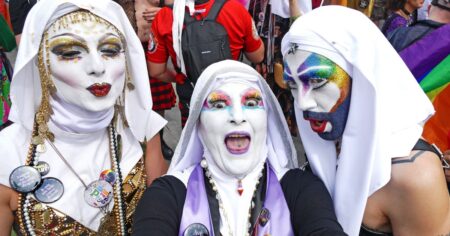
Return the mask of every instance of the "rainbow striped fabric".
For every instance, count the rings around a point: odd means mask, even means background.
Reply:
[[[440,27],[413,44],[401,51],[400,55],[415,77],[424,91],[432,102],[436,111],[435,115],[425,124],[423,137],[429,141],[436,144],[442,151],[450,149],[450,23]]]

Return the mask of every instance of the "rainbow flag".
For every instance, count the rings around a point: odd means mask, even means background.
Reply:
[[[440,27],[406,48],[399,53],[415,77],[424,91],[432,102],[436,111],[435,115],[425,124],[423,136],[426,140],[436,144],[443,151],[450,149],[450,23]]]

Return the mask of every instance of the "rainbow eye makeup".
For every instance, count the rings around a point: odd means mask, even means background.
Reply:
[[[325,84],[329,82],[329,78],[335,73],[336,68],[336,64],[330,60],[318,54],[313,53],[309,56],[300,66],[297,70],[298,75],[301,82],[306,85],[305,86],[307,90],[310,86],[314,89],[318,89],[325,85]]]
[[[203,105],[203,109],[206,110],[210,110],[223,109],[228,107],[231,105],[231,101],[230,97],[223,92],[221,91],[213,91],[208,97],[204,103]]]
[[[246,90],[243,95],[241,99],[241,104],[246,108],[254,109],[257,108],[263,108],[264,106],[261,94],[258,90],[251,88],[247,90]]]

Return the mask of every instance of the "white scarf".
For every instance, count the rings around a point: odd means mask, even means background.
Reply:
[[[334,142],[321,139],[310,127],[309,123],[302,118],[302,111],[295,109],[299,131],[309,160],[314,173],[322,179],[332,196],[338,220],[349,235],[358,235],[368,197],[389,182],[391,173],[391,158],[395,157],[408,156],[414,145],[421,136],[423,124],[434,112],[432,105],[400,57],[374,24],[360,12],[340,6],[325,6],[312,11],[296,20],[282,41],[282,54],[287,55],[292,43],[298,44],[300,48],[328,56],[333,60],[332,54],[336,54],[346,62],[335,61],[338,65],[342,66],[352,78],[352,85],[350,109],[342,140],[341,153],[337,158]],[[327,53],[330,49],[335,52]]]
[[[183,25],[185,12],[185,7],[187,6],[189,10],[191,17],[194,13],[195,9],[195,0],[175,0],[173,6],[173,22],[172,27],[173,47],[176,54],[177,67],[181,68],[181,72],[185,75],[187,75],[182,54],[182,46],[181,41]]]
[[[50,99],[50,104],[52,108],[53,112],[50,118],[55,125],[62,130],[73,133],[91,133],[99,130],[104,129],[110,124],[112,119],[114,115],[114,108],[112,107],[104,111],[95,112],[89,111],[72,104],[66,102],[59,97],[55,96]]]

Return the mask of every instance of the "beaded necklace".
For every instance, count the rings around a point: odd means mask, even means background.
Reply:
[[[115,222],[111,222],[116,225],[117,233],[119,235],[126,235],[125,218],[125,203],[122,199],[122,184],[123,180],[118,159],[118,136],[114,127],[111,123],[108,127],[109,144],[111,164],[114,172],[118,174],[118,180],[113,184],[114,208]],[[31,205],[30,200],[32,196],[32,193],[25,193],[27,194],[20,193],[18,199],[18,219],[21,232],[25,235],[36,235],[31,220],[29,209]],[[41,150],[45,151],[45,149],[38,150],[37,146],[42,144],[37,145],[31,142],[27,156],[26,165],[34,167],[38,164],[38,159],[41,153]],[[35,125],[32,136],[35,137],[38,133]],[[112,215],[107,215],[102,219],[102,223],[109,221],[106,218]],[[83,181],[81,182],[85,185]]]
[[[208,168],[208,165],[206,159],[202,159],[200,163],[201,167],[205,170],[205,175],[207,176],[208,180],[211,185],[212,189],[215,193],[215,198],[217,199],[219,207],[219,211],[223,214],[224,218],[222,220],[226,226],[228,230],[229,234],[229,236],[233,236],[233,231],[230,224],[230,220],[229,218],[226,210],[217,187],[216,183],[212,177],[212,175]],[[260,181],[260,180],[263,175],[262,170],[258,173],[258,175],[254,190],[252,199],[249,210],[247,221],[247,227],[246,236],[250,236],[251,222],[250,223],[251,213],[252,211],[255,206],[254,200]],[[264,164],[262,168],[263,170],[264,168]]]

